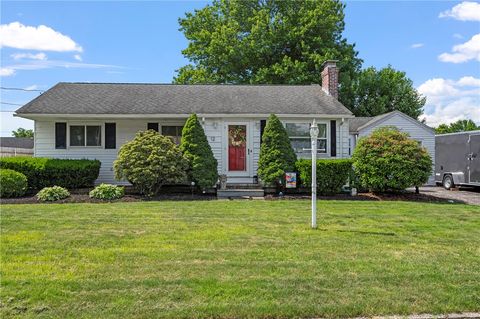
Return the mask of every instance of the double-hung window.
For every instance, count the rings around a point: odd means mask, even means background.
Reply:
[[[162,125],[161,130],[161,134],[168,137],[172,139],[172,140],[175,144],[179,145],[181,141],[183,126]]]
[[[297,154],[301,154],[310,153],[311,146],[310,129],[310,123],[286,123],[285,126],[288,136],[289,136],[292,147]],[[327,153],[327,124],[323,123],[318,123],[319,132],[317,142],[317,153]]]
[[[89,146],[96,147],[101,146],[101,125],[70,125],[70,146]]]

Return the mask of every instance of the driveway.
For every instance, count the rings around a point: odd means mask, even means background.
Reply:
[[[476,205],[480,205],[480,189],[468,188],[458,188],[451,190],[446,190],[442,187],[434,186],[426,186],[424,187],[420,187],[420,193],[426,194],[432,196],[446,199],[450,199],[456,202],[462,202],[468,204]]]

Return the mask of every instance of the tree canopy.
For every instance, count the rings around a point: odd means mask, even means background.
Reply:
[[[477,126],[475,122],[470,119],[465,119],[463,120],[459,120],[450,124],[442,124],[438,126],[435,130],[437,134],[442,134],[460,132],[478,130],[480,130],[480,126]]]
[[[32,129],[18,128],[17,130],[13,131],[12,132],[12,136],[16,137],[29,138],[33,138],[34,136],[34,132]]]
[[[354,97],[350,109],[357,116],[375,116],[396,110],[400,111],[416,119],[423,113],[423,106],[425,105],[426,99],[419,94],[414,87],[412,82],[404,73],[389,66],[379,70],[373,67],[370,67],[361,71],[352,83],[352,92]]]
[[[353,44],[348,43],[342,35],[344,28],[344,4],[337,0],[313,1],[240,0],[216,0],[211,4],[179,19],[180,28],[189,42],[188,47],[181,52],[192,62],[180,68],[173,82],[182,84],[193,83],[277,84],[302,84],[321,83],[321,67],[325,60],[338,60],[338,65],[341,70],[340,77],[340,99],[351,99],[351,81],[360,69],[362,61],[358,57]]]
[[[337,60],[339,69],[339,100],[357,116],[374,116],[398,109],[416,119],[422,113],[425,100],[415,89],[412,82],[404,72],[398,71],[389,66],[378,71],[372,67],[361,71],[362,60],[358,56],[355,46],[342,36],[345,27],[344,16],[345,5],[338,0],[311,1],[245,0],[214,0],[212,4],[190,13],[179,19],[180,28],[189,42],[188,47],[181,52],[191,63],[180,68],[174,78],[174,83],[187,84],[203,83],[242,84],[321,84],[322,63],[328,60]]]

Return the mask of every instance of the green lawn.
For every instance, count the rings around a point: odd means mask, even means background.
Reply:
[[[350,317],[364,315],[427,313],[443,313],[480,310],[480,206],[392,202],[318,201],[319,230],[309,229],[309,201],[216,201],[174,202],[155,202],[98,204],[1,205],[1,316],[77,318],[82,317],[100,318],[111,317],[138,318],[167,317]]]

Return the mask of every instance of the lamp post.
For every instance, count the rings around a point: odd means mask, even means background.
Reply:
[[[319,129],[314,119],[311,125],[310,130],[311,141],[312,167],[312,185],[311,183],[312,191],[312,200],[311,207],[312,219],[311,228],[317,228],[316,213],[317,190],[316,171],[317,147],[317,138],[319,133]]]

